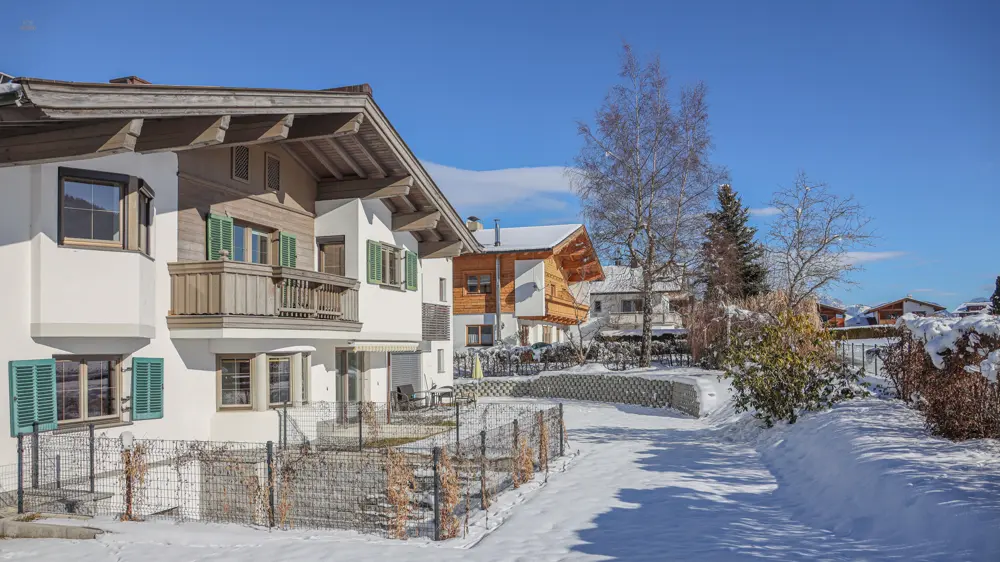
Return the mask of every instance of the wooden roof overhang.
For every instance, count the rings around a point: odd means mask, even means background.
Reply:
[[[586,281],[599,281],[606,278],[597,253],[590,239],[585,226],[581,226],[552,250],[555,258],[564,272],[569,283],[576,283]]]
[[[392,212],[392,230],[411,232],[418,241],[419,253],[424,258],[454,257],[462,253],[479,252],[481,247],[446,198],[372,98],[367,86],[320,91],[108,83],[73,83],[20,77],[14,81],[22,88],[17,97],[6,95],[0,108],[0,167],[63,161],[130,152],[145,153],[268,143],[276,145],[309,172],[317,182],[317,200],[356,199],[380,199]]]

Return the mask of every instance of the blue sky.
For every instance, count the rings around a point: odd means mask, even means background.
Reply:
[[[0,72],[90,82],[134,73],[156,83],[315,88],[369,82],[377,101],[462,213],[500,219],[508,226],[579,221],[578,210],[560,168],[571,163],[580,146],[574,122],[591,119],[616,74],[621,40],[628,39],[640,53],[659,53],[674,85],[703,79],[709,88],[716,161],[730,167],[734,186],[752,208],[765,208],[771,193],[802,170],[843,194],[853,194],[869,209],[879,236],[855,288],[831,291],[845,302],[877,303],[909,294],[950,305],[991,292],[994,277],[1000,273],[1000,57],[1000,3],[989,1],[769,2],[517,2],[205,2],[35,1],[0,5],[0,35],[8,39],[0,57]],[[766,230],[767,216],[754,218]]]

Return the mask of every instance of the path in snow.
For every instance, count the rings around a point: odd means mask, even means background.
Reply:
[[[669,411],[569,401],[565,409],[571,449],[580,451],[567,471],[554,474],[544,486],[531,491],[513,491],[499,498],[498,504],[523,502],[510,510],[502,526],[483,537],[437,544],[424,541],[396,542],[337,532],[308,531],[268,532],[244,527],[190,523],[100,523],[113,532],[93,542],[0,540],[0,560],[29,560],[155,562],[170,560],[268,562],[279,560],[315,560],[500,561],[618,560],[629,561],[692,560],[858,560],[976,559],[980,553],[963,553],[955,557],[931,544],[884,543],[863,521],[845,528],[827,525],[821,504],[803,510],[809,494],[789,470],[772,451],[763,460],[753,439],[734,438],[733,430],[720,432],[712,420],[696,420]],[[779,430],[768,438],[778,445],[783,441]],[[810,525],[809,521],[839,529],[839,533]],[[777,466],[782,488],[767,466]]]

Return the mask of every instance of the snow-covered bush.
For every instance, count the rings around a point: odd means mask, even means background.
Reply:
[[[839,401],[866,394],[865,385],[861,382],[863,371],[837,361],[829,334],[811,316],[782,312],[771,320],[740,323],[732,328],[722,365],[732,383],[734,403],[738,411],[750,411],[770,428],[776,421],[785,420],[793,424],[802,411],[826,409]]]
[[[982,315],[962,318],[925,318],[907,314],[896,323],[902,332],[900,342],[890,347],[884,364],[886,375],[904,385],[898,397],[911,401],[923,413],[929,432],[951,439],[1000,438],[1000,383],[996,380],[1000,366],[1000,318]],[[895,363],[889,360],[895,356],[907,357],[905,361]]]

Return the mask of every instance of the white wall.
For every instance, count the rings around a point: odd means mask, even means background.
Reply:
[[[430,349],[422,353],[421,361],[422,365],[421,371],[425,390],[435,386],[451,386],[453,382],[453,343],[461,335],[464,344],[464,332],[456,333],[452,324],[451,340],[443,341],[429,341]],[[451,317],[452,306],[453,260],[450,258],[422,260],[422,298],[423,302],[449,306],[449,317]],[[442,350],[444,357],[443,372],[439,372],[437,359],[438,350]],[[444,299],[441,298],[440,283],[441,278],[445,283]]]
[[[590,295],[590,313],[591,317],[607,316],[611,312],[617,313],[622,312],[622,301],[642,299],[642,293],[594,293]],[[653,313],[663,313],[670,312],[669,298],[661,294],[653,302]],[[601,301],[601,312],[595,311],[595,301]]]
[[[904,314],[909,313],[923,313],[926,315],[932,315],[937,311],[934,307],[920,303],[908,300],[903,300],[903,310]]]
[[[514,289],[515,303],[515,315],[519,317],[545,316],[546,312],[545,287],[545,260],[535,259],[537,260],[515,260],[515,285]]]
[[[568,327],[564,325],[541,321],[516,318],[513,314],[503,313],[500,318],[503,324],[502,333],[503,342],[513,345],[520,345],[519,326],[527,326],[529,330],[529,345],[543,341],[543,326],[550,326],[552,330],[552,343],[568,341],[567,333]],[[476,346],[466,347],[466,327],[470,325],[493,324],[494,320],[494,314],[459,314],[453,316],[453,333],[454,351],[462,352],[478,348]]]

